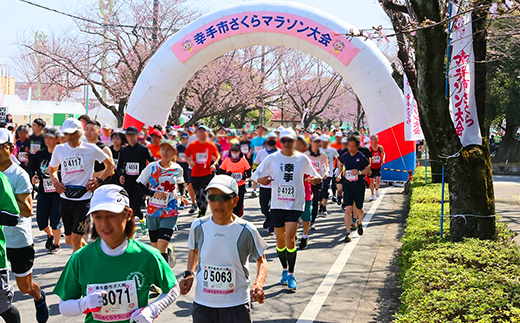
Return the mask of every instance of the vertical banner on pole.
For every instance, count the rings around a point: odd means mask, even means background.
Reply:
[[[456,132],[460,139],[463,146],[474,144],[478,145],[482,145],[482,139],[478,119],[475,95],[475,61],[473,49],[473,36],[471,11],[454,19],[452,25],[451,38],[452,54],[449,65],[450,109]],[[454,3],[452,9],[451,17],[456,16],[459,12],[460,7]]]
[[[404,126],[405,140],[410,141],[423,140],[424,138],[423,132],[420,123],[417,101],[415,99],[409,82],[407,78],[406,74],[404,74],[404,92],[405,100],[404,98],[405,106],[404,112],[405,114],[405,121]]]

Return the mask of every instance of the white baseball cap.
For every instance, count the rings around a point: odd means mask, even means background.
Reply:
[[[111,129],[113,128],[109,125],[111,124],[104,124],[102,128],[105,129]]]
[[[313,135],[311,138],[311,142],[321,141],[322,140],[320,136],[316,135]]]
[[[320,138],[321,141],[329,142],[330,140],[330,136],[326,135],[321,135]]]
[[[266,138],[276,138],[278,137],[276,133],[274,132],[269,132],[266,136]]]
[[[281,131],[279,136],[280,138],[280,139],[285,137],[288,138],[295,140],[296,139],[296,135],[295,131],[291,128],[286,128]]]
[[[101,186],[95,190],[92,196],[90,203],[90,208],[88,214],[98,211],[106,211],[116,213],[120,213],[124,210],[125,206],[129,206],[129,196],[127,192],[120,186],[113,184],[107,184]]]
[[[284,127],[280,125],[281,126],[278,126],[275,130],[276,132],[280,132],[286,129]]]
[[[12,142],[12,134],[9,130],[2,128],[0,128],[0,144],[4,144],[8,142]]]
[[[335,136],[338,137],[342,137],[343,135],[343,133],[339,131],[335,133]]]
[[[61,127],[61,132],[65,134],[72,134],[76,132],[78,130],[83,128],[82,123],[78,120],[74,118],[67,118],[63,123]]]
[[[348,143],[348,138],[347,137],[343,137],[341,140],[341,143]]]
[[[220,190],[225,194],[230,194],[235,193],[237,196],[239,192],[238,185],[235,179],[234,180],[231,176],[225,175],[216,175],[210,182],[207,187],[206,190],[207,191],[212,188],[215,188]]]

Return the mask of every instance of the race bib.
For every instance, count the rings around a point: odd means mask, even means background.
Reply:
[[[127,162],[126,165],[125,171],[127,175],[132,175],[136,176],[139,175],[139,163],[135,162]]]
[[[27,161],[28,159],[28,153],[26,152],[19,152],[18,156],[18,160],[23,163]]]
[[[242,177],[242,173],[232,173],[232,177],[237,183],[241,181],[242,181],[243,175]]]
[[[354,181],[358,181],[358,175],[354,175],[352,171],[353,170],[346,170],[345,173],[345,177],[348,181],[352,182]]]
[[[247,154],[249,151],[249,146],[247,144],[243,144],[242,146],[241,144],[241,151],[243,154]]]
[[[378,156],[373,156],[372,158],[372,162],[377,164],[381,162],[381,158],[378,154]]]
[[[64,158],[62,165],[66,176],[67,175],[68,175],[76,173],[82,173],[85,171],[84,166],[84,162],[83,157],[82,155],[78,155],[73,157]]]
[[[43,184],[44,191],[45,193],[49,193],[56,192],[56,190],[50,179],[51,178],[43,178],[42,184]]]
[[[236,271],[234,266],[215,266],[203,264],[201,267],[203,271],[203,292],[205,293],[219,295],[226,295],[231,294],[235,292],[236,282]]]
[[[149,205],[150,205],[157,208],[163,208],[167,207],[168,202],[168,198],[164,199],[160,199],[152,196],[149,200]]]
[[[35,154],[37,151],[41,149],[41,145],[39,144],[35,144],[31,143],[30,146],[30,152],[31,154]]]
[[[280,185],[280,183],[277,187],[277,198],[278,200],[287,201],[295,201],[295,186],[293,185]]]
[[[108,322],[129,320],[133,312],[139,308],[138,303],[138,298],[136,284],[134,280],[125,281],[101,284],[91,284],[87,285],[87,295],[97,291],[106,291],[107,293],[103,298],[103,305],[100,311],[93,313],[94,319],[99,321]]]
[[[259,152],[263,147],[261,146],[255,146],[254,149],[255,154]]]
[[[179,153],[178,157],[178,161],[180,162],[184,162],[186,161],[185,157],[185,153]]]
[[[208,158],[208,154],[206,153],[196,153],[196,163],[200,164],[204,164],[207,163]]]

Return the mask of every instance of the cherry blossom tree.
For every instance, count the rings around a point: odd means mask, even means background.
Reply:
[[[434,172],[439,173],[440,164],[439,155],[453,156],[444,160],[446,164],[446,175],[450,193],[450,214],[459,214],[480,215],[452,219],[450,229],[450,237],[454,242],[467,237],[476,237],[489,240],[495,236],[495,207],[489,148],[487,144],[488,129],[486,125],[486,93],[488,24],[490,19],[502,14],[507,14],[518,9],[517,3],[510,0],[477,0],[466,3],[461,8],[462,13],[468,12],[472,14],[473,44],[475,63],[475,98],[480,130],[484,139],[482,145],[470,145],[462,147],[451,118],[449,102],[445,92],[446,76],[447,31],[448,23],[452,20],[449,16],[449,1],[445,0],[379,0],[392,22],[399,45],[399,57],[418,103],[421,123],[432,158],[436,160]],[[389,36],[378,34],[376,38],[383,39]],[[440,176],[435,176],[434,181],[440,181]]]
[[[286,99],[284,102],[284,109],[289,117],[288,120],[303,119],[303,123],[306,128],[314,120],[329,123],[338,122],[347,118],[354,107],[349,111],[347,104],[352,95],[343,84],[342,77],[323,62],[317,58],[299,51],[292,51],[282,62],[279,76],[281,80],[283,95]],[[336,118],[330,117],[336,114]]]
[[[59,34],[50,34],[46,43],[35,44],[30,37],[21,39],[20,44],[23,49],[19,59],[26,62],[39,58],[38,70],[33,71],[31,75],[43,74],[50,79],[52,83],[69,91],[85,86],[88,86],[99,103],[111,111],[116,117],[120,125],[122,125],[125,109],[131,92],[139,76],[148,61],[160,45],[175,32],[198,16],[198,13],[184,6],[177,1],[145,2],[138,0],[117,1],[111,0],[103,0],[77,14],[83,19],[74,21],[76,26],[61,30]]]

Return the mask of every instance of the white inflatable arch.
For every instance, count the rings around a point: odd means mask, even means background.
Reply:
[[[373,43],[360,38],[349,39],[343,35],[357,29],[345,22],[316,8],[291,2],[280,2],[249,2],[228,7],[211,13],[201,17],[180,30],[166,41],[152,57],[139,77],[130,97],[124,121],[124,127],[160,124],[165,124],[171,108],[178,94],[193,75],[208,63],[224,54],[237,49],[257,45],[269,45],[284,46],[304,51],[322,60],[343,76],[344,80],[351,86],[361,102],[366,113],[371,132],[378,133],[387,153],[387,163],[395,162],[394,168],[403,169],[413,169],[415,156],[413,143],[404,141],[403,123],[404,119],[404,106],[403,95],[391,75],[392,71],[390,63]]]

